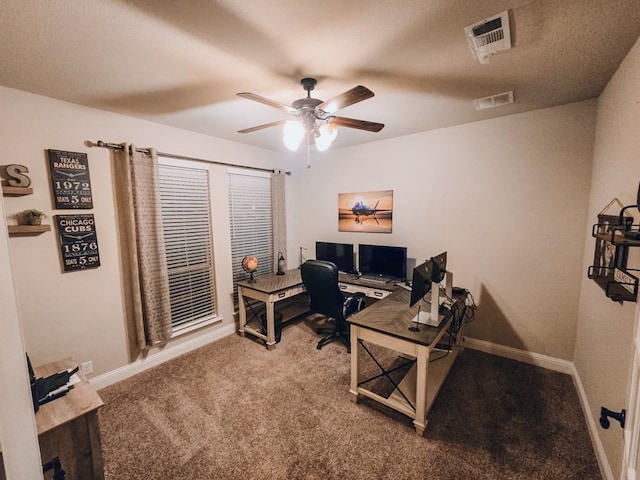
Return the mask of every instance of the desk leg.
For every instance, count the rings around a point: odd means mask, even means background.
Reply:
[[[274,302],[268,300],[265,304],[267,319],[267,340],[266,345],[268,350],[274,350],[276,346],[275,337],[275,325]]]
[[[101,444],[98,415],[98,411],[95,410],[87,414],[87,419],[89,435],[89,439],[91,447],[93,472],[93,480],[104,480],[104,471]]]
[[[243,286],[238,286],[238,299],[239,321],[239,325],[238,334],[243,337],[245,336],[244,328],[246,324],[247,320],[245,299],[243,290]]]
[[[415,430],[418,435],[423,436],[427,423],[426,415],[427,393],[427,379],[429,363],[429,349],[423,346],[419,346],[418,349],[417,363],[416,380],[416,409],[414,423]]]
[[[351,374],[350,393],[352,394],[351,399],[355,403],[357,403],[359,398],[358,390],[358,380],[359,376],[358,367],[359,364],[358,359],[358,339],[359,327],[352,324],[350,327],[351,360]]]

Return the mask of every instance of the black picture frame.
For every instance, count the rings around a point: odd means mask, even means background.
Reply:
[[[70,215],[55,215],[55,219],[60,247],[63,271],[66,272],[96,268],[100,266],[100,259],[98,245],[97,234],[95,224],[95,219],[93,214],[74,214]]]
[[[49,166],[54,204],[56,209],[93,209],[93,204],[90,175],[89,171],[88,158],[86,153],[48,149]]]

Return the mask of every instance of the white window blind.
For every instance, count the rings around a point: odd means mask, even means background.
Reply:
[[[234,170],[229,172],[229,199],[233,278],[234,282],[248,278],[248,274],[242,269],[242,259],[248,255],[257,257],[259,265],[256,275],[274,273],[274,264],[272,224],[271,184],[270,175],[257,173],[240,173]],[[234,295],[236,291],[234,287]]]
[[[210,321],[216,317],[216,305],[215,284],[208,170],[204,168],[177,166],[172,164],[160,163],[159,168],[159,177],[161,204],[170,290],[172,326],[175,333]]]

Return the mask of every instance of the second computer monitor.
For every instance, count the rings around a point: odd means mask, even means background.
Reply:
[[[433,263],[433,276],[432,281],[436,283],[440,283],[444,280],[446,272],[447,260],[447,252],[444,252],[430,259]]]
[[[424,298],[431,290],[434,266],[434,262],[431,259],[417,266],[413,269],[412,282],[410,301],[410,306],[412,306]]]
[[[377,245],[359,244],[358,248],[359,258],[359,271],[364,277],[375,278],[380,278],[387,281],[396,280],[402,280],[406,279],[407,252],[407,247]]]

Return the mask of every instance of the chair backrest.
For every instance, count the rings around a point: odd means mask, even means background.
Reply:
[[[312,311],[322,314],[340,321],[344,320],[344,314],[343,307],[345,300],[345,296],[340,290],[338,284],[338,268],[334,263],[326,261],[316,260],[307,260],[301,266],[301,274],[304,286],[310,298],[310,307]]]

